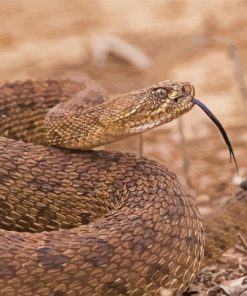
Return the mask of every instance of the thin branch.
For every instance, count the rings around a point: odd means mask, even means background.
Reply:
[[[139,157],[142,157],[143,155],[143,133],[140,133],[138,136],[138,153]]]
[[[244,249],[247,250],[247,243],[245,239],[242,235],[241,233],[237,233],[237,237],[239,240]]]
[[[189,165],[190,167],[189,158],[187,152],[187,145],[184,133],[183,123],[183,119],[182,118],[178,118],[177,123],[178,121],[178,130],[180,137],[180,149],[182,153],[183,161],[183,171],[185,179],[188,185],[191,185],[191,182],[189,174]]]
[[[233,45],[229,45],[229,49],[233,64],[234,64],[235,68],[235,75],[239,85],[239,88],[241,92],[246,112],[247,110],[247,89],[244,78],[244,74],[239,56],[237,48]]]

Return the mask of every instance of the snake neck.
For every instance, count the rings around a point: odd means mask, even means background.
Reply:
[[[50,110],[45,118],[46,140],[48,144],[60,147],[83,150],[92,148],[120,140],[125,138],[151,129],[165,123],[169,122],[178,117],[182,114],[188,112],[192,107],[191,101],[182,108],[175,108],[167,103],[154,102],[149,96],[149,92],[145,89],[144,90],[130,93],[108,101],[95,100],[96,104],[88,107],[83,104],[76,104],[73,100],[59,104]]]

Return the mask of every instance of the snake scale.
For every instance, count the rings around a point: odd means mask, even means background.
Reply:
[[[2,83],[0,87],[0,267],[0,296],[62,296],[91,295],[159,295],[164,287],[170,289],[179,296],[192,281],[200,269],[204,251],[204,231],[206,235],[205,259],[212,260],[224,251],[233,241],[236,230],[247,233],[245,224],[236,220],[236,215],[244,221],[244,208],[247,198],[244,192],[218,215],[209,218],[205,223],[204,228],[193,199],[172,171],[159,163],[127,153],[90,150],[90,148],[136,134],[174,119],[193,108],[194,87],[189,83],[166,81],[141,90],[131,92],[114,100],[104,100],[104,90],[86,79],[76,80],[19,81]],[[235,207],[232,216],[228,212]]]

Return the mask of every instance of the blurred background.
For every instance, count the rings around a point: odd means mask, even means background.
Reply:
[[[55,79],[79,77],[85,73],[106,89],[111,97],[167,79],[189,81],[195,85],[196,96],[208,106],[223,124],[232,142],[239,167],[239,177],[233,163],[229,165],[229,154],[220,134],[212,123],[199,108],[195,107],[180,119],[145,133],[141,140],[139,136],[107,146],[108,149],[134,152],[140,154],[142,149],[144,155],[166,165],[181,176],[181,180],[188,185],[196,200],[202,215],[208,214],[218,205],[238,190],[238,183],[247,177],[247,92],[246,88],[247,58],[247,1],[232,0],[186,1],[129,1],[125,0],[85,1],[8,1],[0,0],[0,81],[23,79]],[[228,266],[231,258],[234,267],[230,272],[232,278],[241,276],[237,252],[232,250],[227,258]],[[216,272],[221,282],[230,277],[225,273],[219,272],[219,267],[212,272]],[[214,286],[218,280],[209,281],[208,286]]]
[[[232,141],[242,177],[247,175],[247,159],[246,155],[247,133],[246,125],[247,103],[246,81],[247,55],[247,2],[218,0],[211,1],[84,1],[8,1],[0,0],[0,80],[63,78],[79,76],[85,73],[107,89],[110,95],[115,95],[168,79],[194,82],[197,97],[203,101],[217,116],[225,127]],[[218,200],[232,194],[236,189],[235,166],[229,163],[228,151],[217,130],[201,110],[196,107],[179,121],[176,121],[143,134],[143,151],[144,155],[167,165],[189,183],[191,189],[196,197],[202,213],[208,213]],[[111,149],[139,152],[139,138],[125,142],[117,143]]]

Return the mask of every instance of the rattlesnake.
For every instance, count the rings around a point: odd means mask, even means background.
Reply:
[[[0,227],[0,296],[21,296],[128,295],[159,295],[163,288],[169,288],[177,294],[181,294],[199,271],[203,257],[204,247],[204,231],[199,214],[190,195],[174,174],[166,167],[154,161],[128,153],[86,150],[127,136],[131,134],[136,134],[169,121],[188,111],[193,107],[194,87],[189,83],[167,81],[124,95],[119,99],[104,101],[103,91],[91,81],[62,80],[3,83],[0,87]],[[209,229],[217,229],[223,220],[219,217],[215,217],[204,223],[209,243],[206,248],[207,259],[212,259],[224,250],[224,224],[221,242],[214,239],[215,232],[211,233]],[[228,219],[229,235],[236,232],[236,221]],[[238,210],[247,196],[234,202]]]

